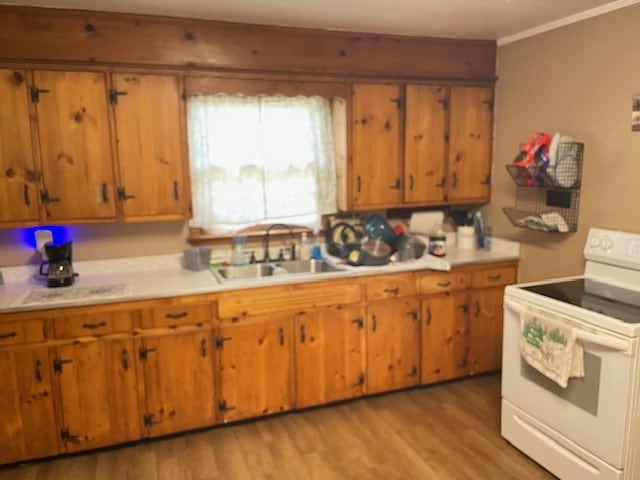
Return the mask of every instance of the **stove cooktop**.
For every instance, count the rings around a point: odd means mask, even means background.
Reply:
[[[581,278],[563,281],[552,282],[530,286],[519,287],[524,290],[590,310],[619,320],[626,323],[640,323],[640,292],[631,290],[586,278]]]

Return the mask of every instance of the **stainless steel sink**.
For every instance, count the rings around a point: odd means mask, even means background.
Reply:
[[[217,279],[221,282],[256,279],[266,277],[285,275],[313,274],[344,271],[344,269],[333,265],[323,260],[296,260],[292,261],[283,261],[264,264],[260,263],[241,266],[230,266],[215,268],[211,269]]]

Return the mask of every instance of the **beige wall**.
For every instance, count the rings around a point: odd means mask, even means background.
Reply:
[[[186,222],[157,222],[151,223],[108,225],[77,225],[69,226],[69,233],[73,241],[73,260],[83,260],[126,257],[181,252],[185,247],[188,230]],[[0,266],[21,265],[40,262],[42,257],[34,250],[24,245],[22,229],[0,229]]]
[[[493,192],[491,204],[485,208],[488,224],[493,225],[495,235],[523,242],[520,280],[525,281],[580,274],[584,267],[582,251],[589,227],[600,227],[640,232],[640,132],[631,132],[631,96],[640,90],[640,3],[533,37],[498,47],[495,124]],[[528,139],[536,131],[567,133],[585,144],[582,183],[577,233],[564,234],[535,232],[512,226],[502,211],[502,207],[514,206],[515,188],[503,165],[513,162],[520,143]]]

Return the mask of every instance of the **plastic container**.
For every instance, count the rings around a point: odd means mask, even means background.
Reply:
[[[461,250],[471,250],[475,248],[476,239],[475,232],[475,228],[472,226],[457,226],[457,247]]]
[[[311,246],[308,241],[307,232],[303,232],[301,235],[299,254],[299,258],[302,260],[309,260],[311,257]]]
[[[200,247],[196,248],[192,248],[184,251],[184,265],[187,269],[197,271],[203,270],[209,267],[212,250],[210,247]]]
[[[234,245],[231,258],[231,264],[235,266],[240,266],[245,265],[246,262],[244,256],[244,252],[246,241],[246,236],[239,236],[234,238]]]
[[[446,254],[446,236],[442,227],[442,223],[437,222],[434,226],[432,230],[429,235],[429,254],[435,256],[440,257],[444,257]]]

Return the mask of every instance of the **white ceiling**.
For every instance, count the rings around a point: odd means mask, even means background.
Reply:
[[[38,6],[183,17],[236,22],[349,31],[406,35],[495,40],[502,44],[639,2],[640,0],[391,0],[91,0],[0,0],[0,3],[29,6]]]

